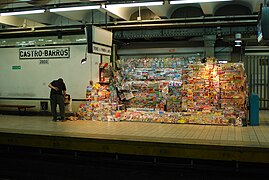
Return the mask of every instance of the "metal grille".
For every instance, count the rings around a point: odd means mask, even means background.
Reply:
[[[259,105],[260,109],[269,109],[269,76],[268,69],[269,61],[269,57],[268,55],[264,56],[260,55],[247,55],[245,59],[245,67],[248,79],[249,89],[249,94],[254,93],[258,95],[260,100]]]

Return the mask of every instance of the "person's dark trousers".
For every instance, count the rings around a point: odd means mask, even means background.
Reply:
[[[62,120],[64,120],[65,116],[65,110],[64,97],[63,95],[59,95],[55,94],[57,95],[52,95],[50,96],[51,108],[51,112],[54,120],[58,119],[57,118],[57,104],[59,105],[60,115]]]

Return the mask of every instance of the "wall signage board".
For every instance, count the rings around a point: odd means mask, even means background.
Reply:
[[[112,32],[109,31],[95,26],[92,26],[92,41],[95,43],[104,44],[102,45],[112,46],[112,41],[113,37]]]
[[[70,58],[70,48],[68,47],[52,47],[50,48],[31,48],[19,49],[19,59],[21,60],[38,59],[51,59],[66,58]]]
[[[104,29],[91,25],[87,26],[86,25],[85,32],[87,39],[88,53],[91,53],[105,55],[111,55],[111,49],[113,38],[113,33]]]
[[[12,66],[12,70],[21,70],[21,66]]]
[[[93,53],[107,55],[111,55],[111,47],[103,46],[104,45],[94,44],[93,42]]]
[[[267,7],[261,7],[260,13],[258,17],[257,30],[257,39],[259,43],[263,41],[268,41],[269,39],[269,7],[265,6]]]

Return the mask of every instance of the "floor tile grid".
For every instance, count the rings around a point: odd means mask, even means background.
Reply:
[[[182,129],[182,126],[176,126],[174,125],[170,127],[169,132],[170,133],[167,133],[165,137],[171,137],[175,138],[176,137],[176,133],[178,130],[179,128],[179,130]]]
[[[261,129],[261,128],[256,127],[252,128],[254,129],[255,133],[260,144],[263,142],[266,142],[266,138]]]
[[[135,130],[133,133],[132,123],[136,123],[135,122],[131,122],[130,125],[129,127],[128,125],[128,132],[129,132],[134,136],[145,136],[145,132],[150,131],[151,128],[148,123],[138,122],[137,127],[135,124]],[[151,127],[154,129],[156,128],[155,124]]]
[[[183,136],[182,134],[182,138],[187,139],[191,139],[192,135],[193,135],[194,131],[197,127],[196,125],[190,125],[186,126],[186,131],[185,129]]]
[[[242,128],[242,141],[245,142],[250,141],[250,138],[248,134],[250,130],[250,127],[245,127],[247,128]]]
[[[159,126],[157,127],[158,131],[156,133],[156,137],[165,137],[163,136],[167,135],[169,127],[169,124],[161,124],[164,126]],[[149,127],[150,129],[150,126]]]
[[[227,126],[223,126],[223,129],[221,135],[220,140],[225,141],[229,140],[228,139],[228,128],[231,128]]]
[[[216,128],[213,128],[209,126],[205,128],[207,128],[207,134],[205,136],[206,141],[207,140],[211,140],[214,135],[215,131]]]
[[[207,133],[205,135],[205,139],[208,140],[212,140],[212,139],[214,136],[216,128],[214,127],[208,126],[206,127]]]
[[[261,126],[256,126],[258,127],[254,127],[254,129],[258,137],[260,142],[269,142],[269,128],[268,128]]]
[[[199,134],[197,139],[205,139],[205,135],[207,132],[206,126],[207,128],[206,124],[205,126],[202,126],[202,128]]]
[[[184,138],[189,131],[190,127],[194,125],[190,125],[184,124],[181,126],[182,128],[179,132],[178,134],[177,132],[176,138]]]
[[[72,132],[76,133],[76,132],[88,134],[102,134],[124,136],[126,135],[141,137],[141,134],[146,137],[149,137],[153,139],[158,137],[165,138],[175,138],[179,139],[192,140],[211,140],[218,141],[220,140],[224,142],[234,144],[232,143],[236,142],[240,143],[241,141],[246,144],[251,143],[260,143],[267,144],[269,141],[269,126],[260,125],[260,126],[235,127],[231,126],[221,126],[199,125],[177,124],[175,125],[171,124],[167,124],[137,123],[133,122],[125,124],[123,124],[120,122],[102,122],[82,121],[59,123],[51,122],[50,119],[43,118],[35,117],[31,117],[19,118],[19,120],[15,120],[8,118],[3,121],[2,116],[0,118],[0,124],[10,128],[19,129],[24,129],[28,130],[33,129],[40,130],[44,129],[44,131],[50,130],[56,133],[61,131],[66,133]],[[6,123],[6,120],[10,122]]]
[[[169,126],[168,132],[166,133],[165,137],[173,137],[174,139],[175,135],[175,134],[177,130],[177,129],[181,129],[183,128],[179,125],[181,124],[177,124],[180,126],[173,125]]]
[[[196,128],[195,128],[191,138],[196,139],[197,139],[199,135],[201,130],[202,130],[203,127],[201,126],[196,126]]]
[[[223,129],[223,126],[219,126],[215,127],[216,131],[214,135],[213,140],[218,141],[216,140],[220,140]]]
[[[239,141],[242,142],[243,141],[242,134],[242,127],[239,127],[235,128],[235,141]]]
[[[149,124],[144,124],[140,123],[138,127],[136,127],[136,129],[135,134],[132,135],[139,136],[146,136],[147,132],[149,132],[152,128],[149,128],[151,127],[147,125]],[[128,128],[128,132],[132,132],[132,128],[130,125]],[[153,129],[154,129],[155,126],[153,126]]]
[[[183,132],[184,127],[185,126],[180,124],[180,126],[174,126],[174,131],[172,137],[175,138],[179,137],[179,134],[182,130]]]
[[[170,124],[163,124],[162,128],[160,129],[159,130],[158,136],[161,137],[171,137],[170,129],[173,127],[168,125]],[[151,128],[149,127],[148,127],[149,129]]]
[[[255,131],[253,127],[249,127],[251,128],[249,129],[247,134],[248,134],[250,141],[253,142],[254,141],[255,142],[259,142],[257,137],[257,133],[256,135]]]
[[[228,139],[227,140],[231,141],[235,141],[236,139],[236,130],[235,130],[237,127],[230,126],[232,127],[228,128]]]
[[[169,137],[178,138],[176,137],[180,135],[178,134],[181,134],[185,127],[183,126],[185,125],[180,124],[173,126],[170,130],[171,136]],[[168,137],[170,136],[165,136]]]
[[[196,136],[196,132],[200,130],[198,129],[202,128],[198,125],[193,125],[193,129],[192,127],[191,132],[188,133],[186,137],[186,138],[195,139],[196,139],[195,136]]]

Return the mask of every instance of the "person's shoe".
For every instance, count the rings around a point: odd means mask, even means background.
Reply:
[[[63,122],[65,121],[65,118],[63,117],[59,118],[58,117],[58,121]]]
[[[53,122],[57,122],[57,118],[53,118],[52,120]]]

